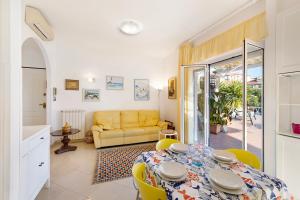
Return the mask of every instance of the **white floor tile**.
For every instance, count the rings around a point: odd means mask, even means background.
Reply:
[[[53,153],[55,149],[59,148],[60,145],[56,145],[51,148],[51,185],[50,189],[44,189],[38,194],[37,200],[108,200],[115,200],[119,199],[126,200],[131,200],[135,199],[136,191],[132,184],[132,178],[127,178],[114,181],[96,184],[92,184],[96,167],[96,157],[97,153],[93,144],[87,144],[83,143],[72,143],[79,148],[75,151],[57,155]]]

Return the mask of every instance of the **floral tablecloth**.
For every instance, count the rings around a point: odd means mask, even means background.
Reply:
[[[162,187],[166,190],[167,194],[169,200],[196,200],[201,199],[208,200],[221,199],[232,200],[265,199],[274,199],[278,200],[287,199],[293,199],[293,197],[289,195],[287,187],[284,182],[276,178],[269,176],[263,172],[254,169],[249,166],[239,162],[231,165],[220,163],[212,159],[211,155],[212,149],[209,147],[201,145],[190,145],[188,154],[177,154],[168,150],[144,152],[137,158],[136,162],[145,162],[147,165],[147,180],[151,185]],[[225,170],[230,170],[241,177],[247,186],[247,192],[242,195],[233,195],[214,190],[211,186],[208,180],[208,173],[211,168],[221,168]],[[162,161],[170,161],[171,159],[184,164],[188,172],[186,181],[180,182],[174,182],[163,180],[158,173],[157,174],[159,165]],[[200,166],[193,163],[192,158],[197,156],[202,161]]]

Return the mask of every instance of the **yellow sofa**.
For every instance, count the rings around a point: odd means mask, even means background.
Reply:
[[[97,148],[109,146],[128,144],[144,142],[153,141],[157,141],[159,136],[158,132],[161,130],[167,129],[167,122],[160,121],[160,116],[159,111],[155,110],[130,110],[126,111],[99,111],[94,113],[92,130],[95,146]]]

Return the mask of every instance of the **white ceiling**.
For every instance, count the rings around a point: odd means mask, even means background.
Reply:
[[[84,45],[101,51],[105,50],[121,54],[131,52],[161,57],[166,56],[171,52],[174,51],[179,44],[212,24],[223,18],[237,9],[249,2],[251,0],[105,0],[26,0],[26,4],[39,8],[44,14],[53,27],[57,41],[71,42],[75,42],[82,47]],[[119,24],[125,19],[134,19],[139,21],[143,24],[144,28],[143,32],[136,36],[129,36],[121,34],[118,28]]]

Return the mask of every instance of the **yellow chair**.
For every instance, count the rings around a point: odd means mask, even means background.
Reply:
[[[135,183],[137,184],[138,189],[137,200],[139,197],[139,192],[143,200],[166,200],[167,198],[166,191],[160,188],[154,187],[150,185],[145,182],[146,177],[145,176],[145,170],[146,168],[145,163],[138,163],[134,165],[132,169],[132,174],[134,178]]]
[[[243,163],[248,165],[259,170],[261,169],[261,163],[259,158],[254,154],[248,151],[243,150],[241,149],[237,149],[231,148],[226,150],[234,154],[236,154],[235,155],[239,161],[243,162]]]
[[[156,145],[156,149],[157,151],[160,150],[167,149],[169,148],[171,144],[177,143],[181,143],[177,140],[173,139],[166,139],[168,138],[160,140],[159,140]]]

